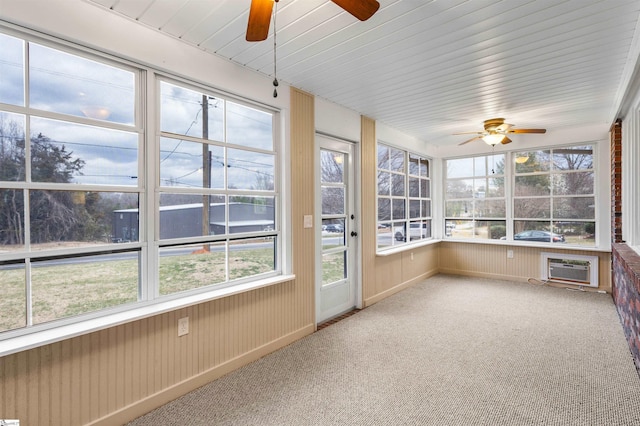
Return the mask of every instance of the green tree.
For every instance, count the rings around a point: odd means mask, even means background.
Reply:
[[[72,191],[30,190],[29,195],[31,242],[36,243],[62,240],[79,237],[86,228],[86,208],[74,202]],[[79,173],[84,165],[84,161],[73,157],[73,153],[42,134],[30,138],[31,176],[34,182],[70,183],[74,174]],[[24,181],[26,154],[24,133],[21,126],[14,121],[2,120],[0,124],[0,181]],[[25,211],[23,189],[0,189],[0,243],[5,245],[24,244],[24,233]]]

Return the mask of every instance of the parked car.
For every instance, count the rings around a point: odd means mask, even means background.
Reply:
[[[342,224],[328,224],[330,225],[326,225],[326,227],[324,230],[328,232],[340,233],[344,232],[344,229]]]
[[[426,223],[410,223],[410,240],[428,238],[430,233]],[[402,230],[397,231],[394,236],[397,241],[406,241],[403,228]]]
[[[565,237],[562,235],[546,231],[532,230],[524,231],[514,235],[514,241],[525,241],[548,242],[565,242]]]

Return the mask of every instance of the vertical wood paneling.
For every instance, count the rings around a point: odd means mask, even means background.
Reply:
[[[611,255],[607,252],[592,252],[581,250],[529,247],[495,245],[489,244],[442,242],[440,246],[440,271],[465,275],[493,277],[519,281],[525,281],[529,278],[540,279],[540,261],[542,252],[552,252],[568,254],[590,255],[599,256],[598,270],[599,274],[599,289],[610,291],[611,287]],[[513,250],[515,256],[511,259],[507,259],[507,250]]]
[[[361,206],[362,212],[361,216],[362,266],[362,275],[363,301],[377,293],[376,286],[376,258],[375,254],[376,248],[376,195],[377,179],[376,175],[377,159],[375,121],[365,116],[361,116]]]
[[[315,316],[315,307],[313,303],[313,298],[315,275],[315,245],[313,228],[304,228],[303,223],[304,215],[313,215],[314,211],[315,135],[315,113],[313,96],[302,91],[292,88],[290,93],[291,113],[291,195],[292,202],[291,215],[293,246],[293,271],[296,275],[296,284],[302,291],[298,292],[295,305],[298,309],[286,320],[306,324],[314,322]],[[283,313],[287,308],[283,307]]]

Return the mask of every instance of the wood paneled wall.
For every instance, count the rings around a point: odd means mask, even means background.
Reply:
[[[539,279],[541,270],[540,261],[542,252],[551,252],[595,256],[599,257],[598,271],[599,275],[599,290],[611,292],[611,253],[605,252],[528,247],[476,243],[442,242],[440,246],[440,254],[439,272],[446,273],[484,277],[517,281],[526,281],[530,278]],[[513,250],[514,254],[513,258],[507,258],[507,250]]]

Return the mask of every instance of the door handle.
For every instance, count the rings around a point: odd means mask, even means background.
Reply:
[[[358,235],[357,232],[353,231],[352,230],[350,234],[352,237],[356,237]]]

